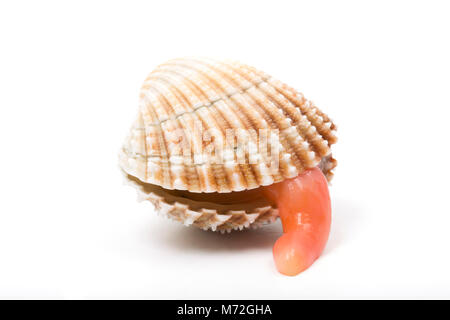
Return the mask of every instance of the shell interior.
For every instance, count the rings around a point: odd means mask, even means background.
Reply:
[[[187,226],[192,225],[205,230],[225,232],[230,232],[233,230],[242,230],[249,227],[256,228],[274,222],[278,217],[278,212],[276,206],[263,197],[259,188],[239,192],[223,193],[196,193],[185,191],[165,189],[161,187],[143,182],[123,171],[126,183],[136,188],[140,201],[148,200],[154,205],[158,214],[182,223]],[[329,180],[332,176],[332,171],[336,165],[336,161],[330,156],[323,159],[319,165],[322,171]]]

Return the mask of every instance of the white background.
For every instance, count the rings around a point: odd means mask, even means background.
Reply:
[[[450,248],[449,170],[450,8],[446,1],[312,1],[304,4],[299,1],[227,1],[104,1],[51,2],[47,1],[3,1],[0,5],[0,298],[282,298],[450,298]],[[339,141],[334,152],[339,162],[331,190],[334,218],[330,240],[322,257],[307,271],[293,278],[278,274],[272,260],[271,246],[282,231],[279,223],[262,230],[222,235],[185,227],[157,216],[149,203],[137,203],[135,191],[123,185],[117,162],[117,152],[137,111],[138,91],[143,80],[156,65],[172,58],[193,55],[234,58],[263,70],[296,88],[310,98],[338,124]]]

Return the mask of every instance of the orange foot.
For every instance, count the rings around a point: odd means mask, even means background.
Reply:
[[[327,180],[319,168],[314,168],[306,171],[295,178],[285,180],[279,183],[264,188],[264,195],[277,205],[283,228],[284,233],[276,242],[273,248],[273,254],[276,266],[279,272],[285,275],[294,276],[308,268],[321,254],[326,244],[329,234],[331,222],[331,206]]]

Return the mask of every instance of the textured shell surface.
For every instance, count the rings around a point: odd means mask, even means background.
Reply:
[[[199,58],[182,58],[172,60],[160,65],[147,77],[141,89],[138,114],[119,153],[119,164],[128,182],[137,188],[141,197],[154,203],[158,211],[186,224],[192,224],[205,229],[226,231],[264,224],[273,221],[277,214],[276,209],[262,200],[245,202],[254,204],[243,206],[243,202],[218,206],[216,199],[209,202],[191,200],[189,194],[198,193],[228,193],[243,192],[294,177],[305,170],[319,165],[330,182],[336,162],[331,155],[331,145],[337,141],[334,122],[300,93],[270,76],[250,66],[234,61]]]

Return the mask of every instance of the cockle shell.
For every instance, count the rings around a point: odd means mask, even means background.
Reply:
[[[119,163],[127,181],[137,189],[141,199],[151,200],[158,212],[185,224],[218,231],[228,231],[266,224],[276,220],[278,210],[254,189],[295,177],[306,169],[319,166],[330,182],[336,163],[331,154],[331,145],[337,141],[335,133],[336,127],[330,118],[298,92],[268,75],[250,66],[233,61],[223,61],[201,58],[183,58],[169,61],[159,66],[147,77],[140,91],[139,112],[119,154]],[[268,147],[263,151],[261,141],[265,141]],[[267,148],[272,154],[268,155]]]

